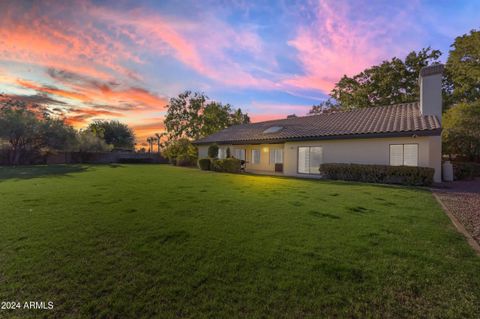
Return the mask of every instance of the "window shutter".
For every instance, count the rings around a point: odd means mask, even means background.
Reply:
[[[403,160],[403,145],[401,144],[399,145],[390,145],[390,165],[393,166],[399,166],[403,165],[404,161]]]
[[[408,166],[418,166],[418,144],[405,144],[404,147],[404,158],[403,165]]]

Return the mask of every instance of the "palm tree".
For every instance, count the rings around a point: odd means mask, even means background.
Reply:
[[[159,154],[160,154],[161,138],[163,134],[155,133],[157,144],[157,149]]]
[[[149,145],[149,153],[151,153],[153,148],[153,139],[152,137],[148,137],[147,140],[147,141]]]

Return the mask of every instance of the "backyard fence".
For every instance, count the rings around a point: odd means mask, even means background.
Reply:
[[[55,152],[55,153],[42,156],[25,156],[20,163],[24,165],[47,164],[77,164],[82,163],[97,164],[120,163],[141,163],[164,164],[168,163],[167,159],[157,153],[118,152],[117,150],[112,152]],[[0,149],[0,165],[12,165],[11,157],[9,155],[9,150],[4,148],[5,149]]]

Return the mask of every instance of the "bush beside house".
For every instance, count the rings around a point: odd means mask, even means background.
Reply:
[[[354,164],[332,163],[320,165],[320,172],[327,178],[337,180],[355,181],[362,182],[376,183],[397,184],[406,185],[427,186],[433,183],[434,168],[402,166],[374,165]]]
[[[224,159],[213,159],[211,162],[211,169],[214,171],[222,172],[235,173],[240,173],[241,169],[241,162],[239,159],[233,158],[228,158]]]
[[[219,172],[238,173],[241,171],[241,160],[231,157],[226,159],[208,158],[203,158],[198,161],[198,165],[201,170],[210,170]]]
[[[167,157],[172,165],[183,166],[195,166],[197,162],[197,148],[192,144],[190,140],[185,138],[181,138],[181,139],[170,142],[163,150],[162,154]]]
[[[476,177],[480,177],[480,163],[470,162],[453,162],[452,165],[453,165],[454,179],[457,180],[471,180],[475,178]]]
[[[218,159],[218,155],[219,149],[218,145],[214,144],[208,147],[208,158],[202,158],[198,160],[198,167],[202,170],[210,170],[220,172],[239,173],[241,170],[241,160],[231,157],[231,152],[229,147],[226,151],[227,158],[223,159]]]
[[[201,170],[210,170],[211,164],[211,160],[208,158],[202,158],[198,160],[198,165]]]

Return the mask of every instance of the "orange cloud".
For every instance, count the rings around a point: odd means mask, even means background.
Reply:
[[[62,114],[65,118],[65,122],[75,127],[81,127],[85,125],[89,121],[95,118],[99,118],[99,116],[105,116],[117,118],[118,117],[123,117],[124,115],[120,113],[108,111],[109,110],[94,109],[78,108],[80,109],[70,108],[72,109],[62,110]]]
[[[120,113],[106,110],[96,109],[88,109],[82,108],[80,109],[69,109],[68,112],[71,113],[81,114],[88,115],[93,116],[91,117],[103,115],[115,117],[123,117],[124,115]]]
[[[66,90],[51,86],[40,85],[30,81],[20,79],[16,79],[17,84],[24,88],[31,89],[41,93],[45,93],[86,103],[94,103],[101,104],[103,103],[116,105],[119,104],[130,104],[137,105],[136,110],[146,109],[151,110],[155,109],[160,110],[164,108],[168,103],[168,99],[164,97],[159,97],[145,89],[133,87],[122,89],[113,89],[106,83],[100,84],[78,85],[73,83],[65,82],[62,83],[68,85],[75,90]]]
[[[147,138],[155,135],[155,133],[161,133],[165,131],[165,127],[163,121],[163,119],[159,118],[155,119],[153,119],[145,123],[140,124],[131,126],[135,132],[137,140],[137,143],[141,143],[146,141]]]
[[[65,116],[65,123],[66,123],[74,127],[79,128],[85,126],[86,123],[87,125],[88,120],[91,119],[91,116],[87,114],[81,114],[83,115]]]
[[[38,85],[30,81],[18,79],[17,82],[22,87],[34,90],[38,92],[46,93],[54,95],[61,97],[73,99],[83,102],[90,102],[91,98],[83,94],[64,90],[49,86],[44,86]]]
[[[163,109],[168,103],[168,99],[163,97],[159,97],[142,88],[137,88],[133,87],[122,90],[116,91],[105,85],[100,87],[98,92],[90,91],[91,95],[96,97],[100,100],[108,102],[112,102],[119,103],[123,102],[136,103],[140,106],[149,110],[158,109]]]

